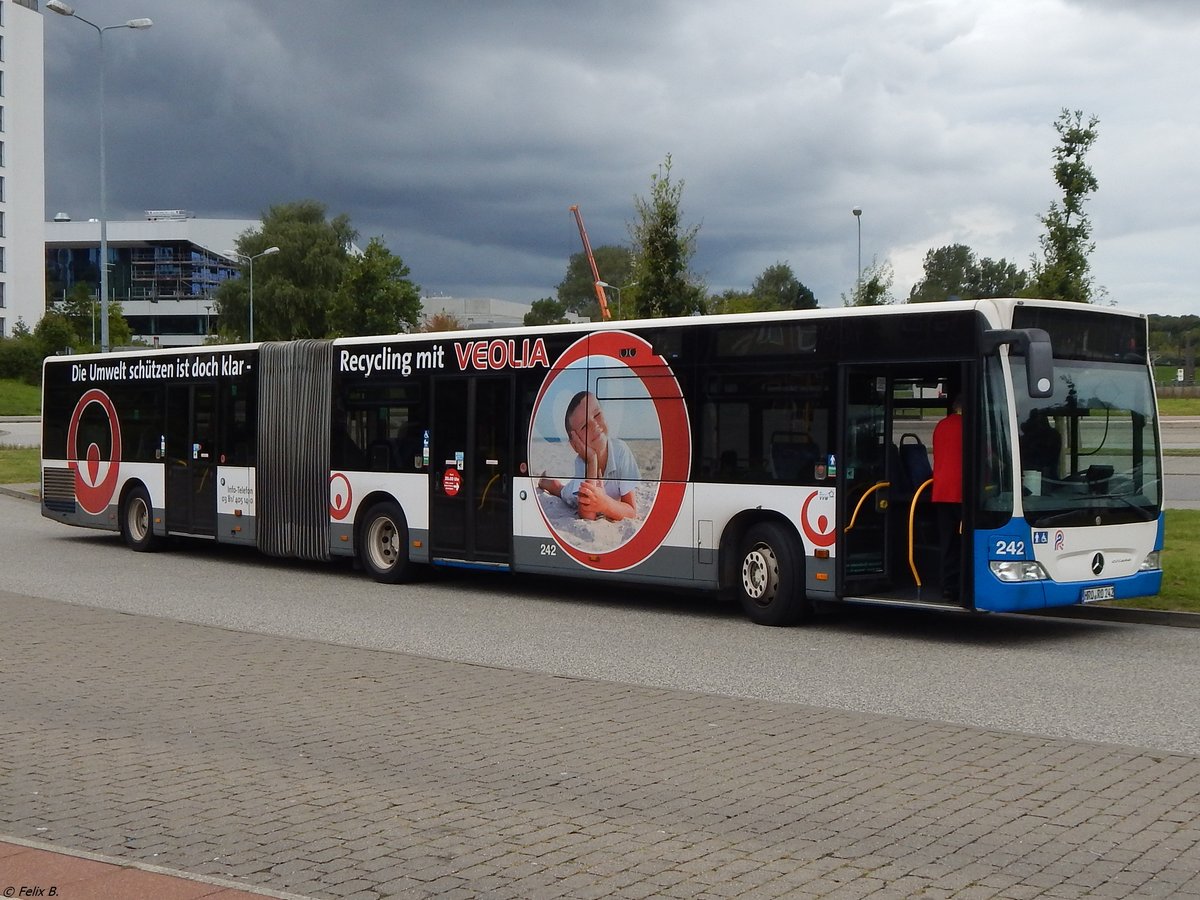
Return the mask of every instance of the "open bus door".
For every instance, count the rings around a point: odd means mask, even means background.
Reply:
[[[505,568],[511,563],[512,547],[513,381],[507,374],[435,378],[430,458],[430,549],[433,562]]]
[[[964,583],[943,586],[937,511],[931,499],[933,430],[944,416],[950,398],[945,395],[946,386],[966,384],[964,367],[957,363],[844,366],[840,394],[841,445],[838,472],[838,566],[839,594],[845,598],[947,606],[942,594],[965,598]],[[957,538],[961,573],[969,572],[969,516]],[[964,476],[964,512],[969,505],[969,431],[964,429],[962,469]]]

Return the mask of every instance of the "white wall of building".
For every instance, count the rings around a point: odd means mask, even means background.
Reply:
[[[4,308],[0,309],[0,319],[4,320],[3,336],[10,336],[18,318],[32,328],[44,313],[44,212],[45,198],[43,22],[42,13],[10,0],[0,0],[0,79],[3,126],[0,137],[4,147],[0,175],[4,180],[0,211],[3,215],[3,230],[0,241],[4,259],[0,280],[3,285]]]

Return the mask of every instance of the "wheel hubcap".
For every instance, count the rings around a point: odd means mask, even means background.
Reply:
[[[389,519],[380,519],[372,524],[370,544],[374,561],[380,568],[389,568],[396,562],[396,543],[397,533],[395,527]]]
[[[748,551],[744,559],[742,569],[742,583],[745,594],[751,599],[759,603],[768,603],[775,597],[779,581],[779,572],[777,559],[769,546],[761,544]]]
[[[130,532],[135,540],[141,541],[149,531],[149,513],[146,505],[140,498],[134,500],[130,506],[128,523]]]

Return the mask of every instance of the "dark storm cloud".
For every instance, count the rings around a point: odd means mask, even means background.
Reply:
[[[594,244],[626,242],[634,201],[669,152],[684,186],[684,221],[702,224],[695,267],[712,289],[745,288],[766,265],[787,260],[825,305],[836,304],[855,278],[855,224],[850,207],[863,206],[863,256],[895,265],[898,294],[907,294],[926,249],[955,241],[1025,264],[1036,243],[1038,218],[1056,193],[1050,176],[1053,119],[1063,105],[1099,114],[1096,274],[1120,299],[1140,305],[1189,291],[1196,278],[1172,255],[1147,208],[1169,178],[1180,241],[1196,226],[1200,192],[1186,157],[1196,129],[1163,99],[1138,94],[1137,83],[1198,87],[1193,63],[1171,57],[1197,35],[1195,24],[1169,29],[1151,16],[1131,17],[1107,3],[848,0],[837,4],[694,2],[613,4],[330,2],[311,0],[77,0],[78,13],[105,25],[148,14],[156,24],[146,32],[106,33],[110,215],[138,216],[146,208],[188,208],[203,216],[255,217],[271,205],[310,196],[349,216],[364,237],[382,235],[427,290],[531,300],[550,295],[580,243],[567,207],[580,204]],[[97,194],[96,41],[92,29],[46,14],[47,214],[95,215]],[[1170,149],[1148,174],[1139,137],[1149,132]],[[1139,266],[1148,247],[1167,283],[1145,288]]]

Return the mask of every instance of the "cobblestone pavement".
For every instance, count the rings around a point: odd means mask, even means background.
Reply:
[[[0,841],[6,836],[187,872],[257,889],[328,898],[423,897],[949,897],[1200,896],[1200,758],[778,703],[571,679],[237,632],[38,600],[0,592],[0,632],[7,638],[0,661]]]

